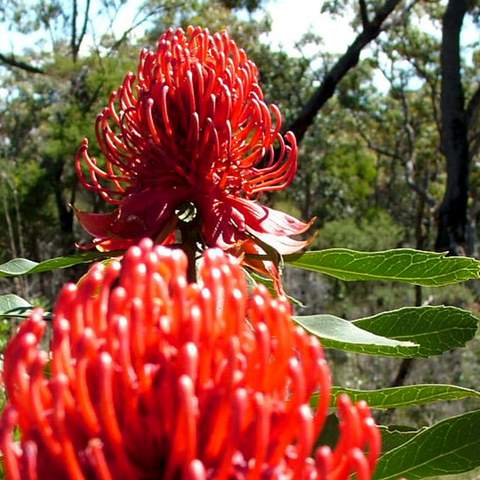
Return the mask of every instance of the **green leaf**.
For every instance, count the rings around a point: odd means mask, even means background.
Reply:
[[[22,317],[27,316],[28,312],[33,308],[29,302],[22,298],[14,294],[6,294],[0,296],[0,317]]]
[[[319,251],[312,251],[301,254],[286,256],[284,261],[294,267],[321,273],[346,281],[372,280],[395,281],[425,286],[438,287],[473,279],[480,279],[480,262],[472,258],[466,257],[447,257],[445,253],[428,252],[411,249],[399,249],[376,252],[362,252],[341,248],[335,248]]]
[[[420,430],[412,427],[396,425],[382,426],[380,424],[379,428],[382,436],[382,453],[386,453],[386,452],[404,444],[415,436],[428,428],[423,426]],[[334,449],[340,436],[338,416],[334,413],[330,413],[327,417],[321,433],[315,444],[315,448],[326,445]]]
[[[410,341],[419,345],[418,350],[415,355],[423,357],[440,354],[451,349],[464,346],[466,342],[474,338],[478,325],[478,319],[469,312],[455,307],[443,306],[426,306],[424,307],[408,307],[378,314],[374,316],[354,321],[354,325],[373,334],[401,341]]]
[[[459,416],[446,419],[418,433],[405,443],[385,453],[380,459],[374,476],[374,480],[396,480],[403,477],[409,480],[421,479],[439,475],[456,474],[472,470],[480,466],[480,409]]]
[[[408,307],[378,314],[374,316],[350,322],[332,315],[325,314],[294,317],[294,320],[311,333],[320,338],[324,346],[364,354],[412,358],[417,357],[426,357],[444,352],[454,348],[463,346],[474,337],[479,320],[469,312],[455,307],[433,306],[425,307]]]
[[[34,306],[26,300],[14,294],[6,294],[0,296],[0,319],[17,318],[28,318]],[[43,318],[46,320],[50,320],[52,316],[51,312],[43,311]]]
[[[84,252],[69,256],[58,257],[38,263],[24,258],[17,258],[0,265],[0,277],[9,277],[37,273],[66,268],[83,263],[89,263],[94,261],[116,256],[121,255],[123,252],[104,252],[92,251],[90,252]]]
[[[426,404],[441,401],[457,400],[469,397],[480,398],[480,392],[470,389],[451,385],[433,384],[426,384],[422,385],[417,385],[387,388],[375,390],[362,390],[352,389],[335,386],[332,389],[332,406],[336,406],[336,400],[340,394],[345,393],[354,401],[365,400],[371,408],[378,409],[386,409],[412,406]]]
[[[418,349],[418,345],[408,341],[405,342],[373,334],[357,326],[351,322],[332,315],[324,314],[319,315],[303,316],[292,317],[296,322],[312,334],[320,338],[324,347],[333,347],[343,350],[366,354],[390,356],[411,357],[416,356]]]
[[[380,431],[382,436],[382,453],[385,453],[404,444],[405,443],[421,432],[427,429],[429,427],[424,427],[418,430],[412,427],[393,425],[387,426],[379,426]]]

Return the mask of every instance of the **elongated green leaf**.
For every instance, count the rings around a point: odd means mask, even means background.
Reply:
[[[331,347],[354,352],[367,354],[400,357],[412,357],[417,355],[418,347],[415,343],[400,341],[373,334],[357,326],[352,322],[340,318],[332,315],[322,314],[323,315],[301,316],[293,317],[294,321],[299,324],[308,331],[321,339],[322,344],[326,347]]]
[[[455,307],[434,306],[409,307],[383,313],[351,322],[328,314],[294,317],[295,321],[304,327],[307,331],[320,338],[324,346],[359,353],[375,355],[402,357],[426,357],[444,352],[454,348],[463,346],[474,337],[478,324],[478,319],[469,312]]]
[[[382,436],[382,453],[385,453],[404,444],[415,436],[428,428],[429,427],[424,427],[420,429],[416,429],[412,427],[401,426],[395,425],[390,426],[379,426],[380,431]]]
[[[380,459],[374,476],[374,480],[396,480],[403,477],[409,480],[421,479],[439,475],[444,475],[460,473],[475,469],[480,466],[480,409],[459,416],[446,419],[419,433],[408,441],[384,454]]]
[[[427,426],[420,429],[406,426],[392,425],[388,426],[379,426],[382,437],[382,453],[385,453],[404,444],[415,436],[428,428]],[[331,413],[327,418],[323,429],[319,437],[315,443],[315,447],[326,445],[334,448],[338,441],[340,435],[339,428],[339,421],[337,416],[335,413]]]
[[[446,257],[445,253],[428,252],[411,249],[400,249],[375,252],[362,252],[341,248],[336,248],[319,251],[312,251],[297,255],[285,256],[285,262],[295,267],[325,274],[345,281],[364,280],[374,280],[395,281],[425,286],[443,286],[468,280],[480,278],[480,262],[472,258],[462,257]]]
[[[354,325],[379,336],[384,336],[392,339],[404,341],[411,341],[419,345],[415,356],[429,356],[438,354],[454,348],[463,346],[474,337],[478,326],[478,319],[469,312],[455,307],[439,306],[426,306],[424,307],[409,307],[383,313],[370,317],[354,321]]]
[[[361,390],[338,387],[336,386],[332,388],[332,406],[336,405],[336,399],[340,394],[345,393],[354,401],[365,400],[371,408],[380,409],[407,407],[441,401],[453,400],[457,400],[469,397],[480,398],[480,392],[470,389],[451,385],[433,384],[425,384],[423,385],[417,385],[387,388],[375,390]]]
[[[412,427],[395,425],[389,426],[379,426],[382,437],[382,453],[385,453],[404,444],[415,436],[428,428],[429,427],[425,427],[418,429]],[[338,418],[336,414],[334,413],[328,415],[321,433],[315,443],[316,447],[325,445],[334,448],[338,441],[340,435]]]
[[[70,256],[58,257],[38,263],[24,258],[17,258],[0,265],[0,277],[7,277],[38,273],[59,269],[67,268],[78,264],[87,263],[119,255],[122,252],[101,252],[94,251],[90,252],[83,252]]]
[[[29,302],[22,298],[14,294],[6,294],[0,296],[0,317],[20,317],[25,316],[27,312],[31,310],[32,306]]]
[[[27,318],[30,314],[34,306],[24,299],[14,294],[0,295],[0,319],[17,318]],[[50,320],[52,316],[51,312],[43,311],[43,318],[46,320]]]

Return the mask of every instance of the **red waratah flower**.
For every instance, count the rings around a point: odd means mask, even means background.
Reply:
[[[78,286],[69,283],[62,291],[54,313],[51,353],[47,355],[41,345],[46,325],[40,310],[35,310],[6,348],[3,377],[9,402],[0,421],[0,445],[8,480],[119,480],[177,479],[186,480],[347,479],[355,471],[359,480],[370,479],[380,451],[380,436],[365,402],[353,405],[346,395],[339,399],[340,438],[334,450],[322,446],[310,455],[324,423],[329,404],[330,376],[319,342],[292,323],[289,306],[283,299],[275,299],[261,286],[249,294],[239,264],[217,249],[205,252],[197,283],[186,282],[186,256],[180,251],[154,245],[149,239],[127,251],[122,263],[96,264]],[[318,406],[314,413],[309,407],[310,396],[319,392]]]
[[[94,238],[94,243],[99,249],[108,250],[121,249],[136,243],[143,237],[149,237],[157,243],[166,243],[177,227],[177,213],[187,206],[196,210],[198,221],[188,228],[198,228],[198,238],[206,247],[217,247],[238,252],[244,242],[258,241],[259,245],[268,244],[281,254],[295,253],[308,243],[290,237],[306,231],[312,223],[304,223],[286,214],[261,205],[256,199],[263,192],[282,190],[291,183],[297,168],[297,148],[294,135],[290,132],[283,137],[280,132],[281,114],[275,105],[266,106],[258,80],[258,71],[255,65],[225,32],[212,35],[205,29],[189,27],[186,33],[181,29],[170,29],[160,37],[156,52],[142,50],[137,75],[129,72],[120,88],[112,94],[108,105],[98,117],[96,126],[97,140],[105,159],[103,164],[89,154],[87,138],[83,142],[76,157],[76,170],[82,184],[116,208],[109,213],[94,213],[76,212],[80,223]]]

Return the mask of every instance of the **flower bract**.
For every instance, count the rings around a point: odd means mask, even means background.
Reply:
[[[204,246],[236,251],[247,241],[267,244],[281,254],[294,253],[308,243],[291,237],[306,232],[310,225],[259,203],[258,198],[262,193],[285,189],[291,182],[297,169],[297,146],[293,133],[281,134],[281,113],[275,105],[267,105],[260,87],[257,67],[225,32],[210,34],[207,29],[189,27],[185,33],[182,29],[170,29],[160,37],[155,51],[141,51],[137,74],[129,73],[96,120],[97,143],[105,159],[99,160],[90,154],[87,138],[83,141],[76,158],[76,170],[82,184],[114,207],[109,213],[76,212],[80,223],[94,238],[93,244],[104,250],[121,249],[137,243],[142,237],[148,237],[159,243],[171,243],[183,212],[187,210],[195,220],[187,229],[196,231],[199,240]]]
[[[292,323],[289,305],[282,299],[275,299],[261,286],[249,294],[239,262],[216,248],[205,251],[197,283],[186,282],[186,256],[180,251],[155,245],[148,239],[129,249],[121,263],[96,264],[77,286],[68,283],[61,293],[54,312],[52,345],[48,351],[42,347],[46,326],[41,310],[35,310],[6,348],[3,377],[9,401],[0,420],[0,447],[8,480],[127,480],[167,479],[202,480],[309,479],[342,480],[356,472],[358,480],[370,479],[380,450],[380,436],[365,402],[353,405],[346,395],[339,398],[340,438],[334,449],[314,446],[325,421],[330,402],[330,374],[319,342]],[[315,411],[309,407],[313,393],[318,399]]]

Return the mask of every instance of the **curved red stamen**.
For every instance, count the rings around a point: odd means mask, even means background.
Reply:
[[[92,243],[105,250],[114,245],[135,243],[146,235],[154,239],[160,230],[164,239],[176,228],[175,212],[185,201],[195,204],[200,219],[197,226],[199,237],[208,247],[218,247],[232,251],[248,240],[247,229],[259,230],[236,220],[227,212],[232,209],[230,198],[254,202],[260,193],[284,189],[291,183],[297,168],[297,147],[293,133],[281,134],[281,115],[278,108],[265,102],[259,83],[259,71],[226,32],[212,35],[205,29],[190,26],[185,33],[182,29],[170,29],[161,36],[155,52],[141,50],[137,75],[127,74],[122,84],[109,98],[108,105],[97,118],[95,133],[105,160],[98,160],[89,154],[88,142],[84,140],[76,155],[75,168],[81,183],[117,209],[111,217],[111,225]],[[148,194],[159,211],[149,209]],[[293,233],[276,231],[275,235],[289,237]],[[156,214],[168,205],[168,212],[164,215]],[[300,243],[289,250],[298,250],[305,245]],[[88,217],[78,216],[80,223]],[[265,227],[263,233],[272,233]]]
[[[346,396],[339,397],[340,439],[334,451],[321,447],[311,459],[310,453],[326,417],[331,379],[319,343],[293,324],[287,301],[273,298],[264,287],[257,287],[250,295],[239,263],[218,250],[206,250],[199,272],[199,285],[186,282],[187,262],[183,252],[156,246],[149,239],[128,250],[122,264],[95,265],[76,287],[69,285],[61,293],[54,315],[50,375],[44,371],[49,357],[40,347],[45,324],[38,310],[25,321],[6,349],[3,375],[9,402],[0,419],[0,446],[8,479],[111,480],[122,478],[137,480],[153,477],[189,480],[223,479],[314,478],[329,480],[345,480],[355,473],[363,480],[371,479],[380,450],[380,436],[366,404],[353,405]],[[319,405],[314,413],[309,405],[312,393],[319,393]],[[18,426],[21,439],[16,443],[12,434]]]

